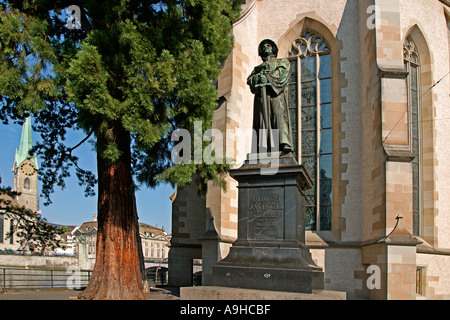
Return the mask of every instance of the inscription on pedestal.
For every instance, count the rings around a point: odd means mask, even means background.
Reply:
[[[248,218],[248,239],[265,240],[283,239],[284,215],[284,192],[278,188],[265,188],[261,189],[249,189]]]

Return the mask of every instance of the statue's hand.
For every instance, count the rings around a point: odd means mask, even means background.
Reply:
[[[262,72],[259,76],[259,86],[266,86],[268,84],[268,80],[266,75],[263,73]]]

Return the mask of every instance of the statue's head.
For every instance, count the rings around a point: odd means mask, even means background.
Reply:
[[[278,48],[276,44],[273,40],[269,39],[265,39],[261,41],[258,47],[258,53],[260,57],[266,56],[267,55],[265,52],[266,44],[269,44],[272,48],[272,54],[275,55],[275,58],[278,54]]]

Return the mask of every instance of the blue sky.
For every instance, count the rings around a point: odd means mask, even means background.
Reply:
[[[66,180],[66,187],[63,191],[59,187],[55,187],[55,191],[52,195],[51,199],[53,203],[48,206],[40,206],[42,216],[50,222],[67,225],[80,225],[86,221],[92,221],[92,217],[96,212],[96,204],[97,200],[96,196],[92,197],[85,197],[83,187],[79,186],[76,176],[73,174],[70,178]],[[139,221],[160,227],[164,226],[168,232],[171,232],[171,200],[168,198],[173,194],[174,190],[170,185],[161,185],[155,189],[150,189],[142,186],[136,194]],[[13,175],[11,171],[13,166],[15,150],[19,147],[21,132],[21,126],[12,123],[5,125],[0,122],[0,139],[1,143],[0,170],[0,175],[2,179],[1,185],[13,187]],[[96,165],[95,154],[92,152],[90,143],[86,143],[77,149],[75,154],[80,158],[79,163],[80,167],[91,170],[96,173]],[[75,145],[85,137],[80,133],[74,133],[68,136],[67,145]],[[33,142],[39,141],[39,134],[33,131]],[[38,187],[39,189],[41,184],[39,181]],[[45,201],[41,198],[41,204]]]

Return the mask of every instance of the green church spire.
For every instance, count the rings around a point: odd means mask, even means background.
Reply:
[[[19,148],[19,150],[16,150],[15,159],[15,168],[18,168],[22,162],[26,160],[33,145],[32,137],[31,116],[27,116],[23,125],[22,130],[21,138]],[[31,162],[35,165],[36,169],[38,168],[37,161],[37,156],[31,156]]]

